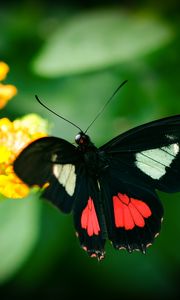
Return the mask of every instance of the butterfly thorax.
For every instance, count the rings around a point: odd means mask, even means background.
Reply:
[[[83,160],[87,168],[86,168],[89,174],[94,175],[99,175],[102,171],[108,167],[108,165],[107,161],[103,152],[99,152],[98,148],[92,143],[88,135],[87,135],[82,132],[81,132],[76,136],[75,140],[78,145],[77,150],[80,151],[83,157]]]

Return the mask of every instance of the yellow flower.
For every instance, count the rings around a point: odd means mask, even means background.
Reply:
[[[26,196],[29,192],[29,188],[18,178],[14,172],[13,167],[13,163],[15,159],[23,148],[33,141],[39,138],[47,135],[47,129],[48,125],[46,121],[34,114],[30,114],[20,119],[18,119],[12,122],[7,118],[0,119],[0,194],[1,194],[9,198],[22,198]],[[0,109],[4,107],[9,100],[18,92],[15,86],[8,84],[4,84],[0,83]],[[4,80],[9,70],[9,68],[7,64],[3,62],[0,62],[0,81]]]
[[[0,193],[9,198],[21,198],[25,197],[29,193],[29,189],[16,175],[13,170],[12,166],[15,159],[23,148],[25,147],[34,140],[47,135],[47,130],[48,126],[47,122],[35,114],[31,114],[19,119],[12,122],[6,118],[0,119]]]
[[[6,85],[0,84],[0,109],[2,109],[12,97],[16,95],[17,91],[16,87],[12,85]]]
[[[6,167],[5,174],[0,175],[0,193],[9,198],[22,198],[28,195],[29,191],[29,188],[24,184],[22,182],[14,173],[12,167],[13,166]]]
[[[12,85],[8,84],[5,85],[5,84],[0,83],[0,109],[2,109],[11,98],[16,95],[17,91],[16,87]],[[7,64],[3,62],[0,62],[0,81],[4,80],[6,77],[7,73],[9,70],[9,68]]]
[[[1,81],[5,79],[7,74],[9,70],[9,66],[5,63],[1,61],[0,62],[0,81]]]

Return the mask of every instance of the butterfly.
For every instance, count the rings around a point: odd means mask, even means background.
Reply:
[[[65,213],[72,212],[76,233],[82,247],[91,257],[95,257],[99,260],[105,257],[105,246],[106,240],[110,240],[115,249],[125,249],[129,252],[136,250],[145,253],[147,248],[152,244],[155,238],[159,233],[163,216],[163,208],[158,196],[156,190],[171,193],[180,191],[180,114],[141,125],[119,135],[98,148],[94,144],[86,133],[81,130],[75,137],[76,146],[63,139],[56,137],[43,137],[33,142],[24,149],[16,159],[14,163],[15,173],[29,186],[37,185],[41,187],[48,183],[47,188],[43,190],[43,198],[47,199],[61,211]]]

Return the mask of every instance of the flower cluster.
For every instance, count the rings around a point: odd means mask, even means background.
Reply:
[[[26,196],[29,192],[29,188],[17,177],[13,170],[13,163],[15,159],[23,148],[33,141],[39,138],[47,135],[47,129],[48,125],[46,121],[40,117],[34,114],[30,114],[20,119],[17,119],[11,122],[8,118],[4,118],[0,119],[0,194],[1,194],[9,198],[22,198]],[[7,65],[3,63],[0,63],[0,79],[4,79],[9,69]],[[1,84],[0,86],[0,108],[4,106],[4,105],[10,98],[6,96],[1,93]],[[15,94],[9,92],[9,96],[11,93],[11,97]],[[14,86],[14,92],[16,89]]]

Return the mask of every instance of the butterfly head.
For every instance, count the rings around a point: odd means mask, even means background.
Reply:
[[[90,144],[90,140],[89,136],[85,134],[82,132],[81,132],[77,134],[75,138],[75,141],[77,145],[82,146],[88,146]]]

